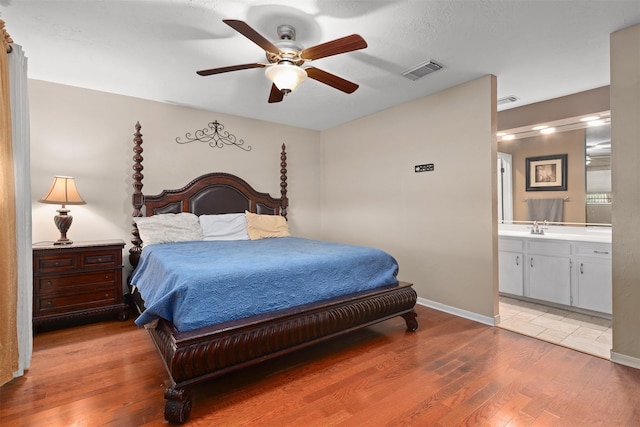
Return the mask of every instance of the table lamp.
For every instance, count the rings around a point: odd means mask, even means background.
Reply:
[[[66,234],[72,223],[73,217],[68,214],[70,210],[66,208],[66,205],[81,205],[86,203],[79,194],[76,187],[74,178],[65,176],[55,176],[51,186],[45,195],[38,202],[50,204],[62,204],[61,209],[57,210],[58,214],[54,217],[54,221],[61,234],[59,239],[53,245],[59,245],[72,244],[73,242],[67,238]]]

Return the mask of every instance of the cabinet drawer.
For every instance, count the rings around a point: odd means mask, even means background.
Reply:
[[[499,238],[498,245],[499,251],[516,252],[523,252],[524,247],[522,239],[517,239]]]
[[[113,250],[106,250],[104,251],[95,251],[83,254],[81,262],[82,264],[80,268],[96,268],[109,267],[113,266],[120,265],[121,261],[121,253],[116,254]]]
[[[575,251],[576,255],[585,256],[595,257],[600,258],[611,258],[611,252],[612,248],[610,244],[602,243],[580,243],[575,245]]]
[[[50,277],[44,277],[36,278],[36,291],[41,293],[63,291],[72,288],[82,289],[84,287],[109,284],[113,285],[116,281],[115,271],[104,271],[100,272]]]
[[[75,269],[75,259],[73,253],[67,254],[57,254],[45,256],[40,256],[36,258],[35,266],[36,273],[40,273],[63,272]]]
[[[51,297],[49,298],[45,297],[39,298],[35,300],[34,315],[40,315],[59,312],[65,312],[113,304],[115,301],[115,291],[112,289],[106,289],[102,290],[97,290],[87,293],[80,293],[68,296]]]

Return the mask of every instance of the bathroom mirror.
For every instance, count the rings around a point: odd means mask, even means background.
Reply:
[[[526,201],[531,198],[562,198],[567,202],[564,206],[564,223],[595,225],[610,225],[612,193],[611,188],[611,135],[610,112],[602,112],[599,120],[585,121],[578,117],[555,122],[544,123],[546,126],[531,125],[505,131],[498,135],[498,173],[501,169],[501,154],[513,157],[512,167],[513,173],[498,177],[499,204],[498,208],[499,212],[508,212],[499,203],[510,203],[504,193],[508,187],[512,197],[513,221],[527,221]],[[567,191],[542,192],[538,191],[525,191],[524,177],[526,160],[541,155],[568,154],[569,182]],[[545,134],[540,129],[544,127],[553,127],[555,132]],[[511,187],[501,186],[505,178],[512,179]],[[509,217],[505,214],[500,220],[509,221]]]

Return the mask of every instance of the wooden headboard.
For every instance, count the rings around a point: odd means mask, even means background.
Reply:
[[[159,195],[147,196],[143,195],[142,190],[143,185],[142,146],[143,141],[139,121],[135,126],[136,130],[134,134],[133,179],[134,192],[132,197],[133,217],[150,216],[157,214],[188,212],[198,215],[209,214],[242,213],[246,210],[254,213],[287,216],[288,199],[287,194],[286,146],[282,145],[280,169],[280,176],[281,198],[275,198],[267,193],[258,192],[243,179],[231,174],[218,172],[203,175],[193,180],[185,186],[179,189],[162,191]],[[142,249],[142,244],[136,224],[133,221],[132,238],[133,247],[129,251],[129,259],[132,266],[137,266]]]

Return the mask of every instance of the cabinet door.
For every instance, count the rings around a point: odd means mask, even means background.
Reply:
[[[522,296],[523,294],[523,267],[524,261],[523,254],[519,253],[500,251],[499,254],[499,291],[505,293]]]
[[[570,305],[571,301],[571,294],[570,290],[571,278],[571,262],[569,257],[537,255],[529,255],[527,261],[528,279],[528,288],[525,296],[541,300],[553,302],[561,304]]]
[[[611,259],[583,258],[577,258],[576,284],[573,305],[582,308],[610,314],[612,313],[612,272]]]

